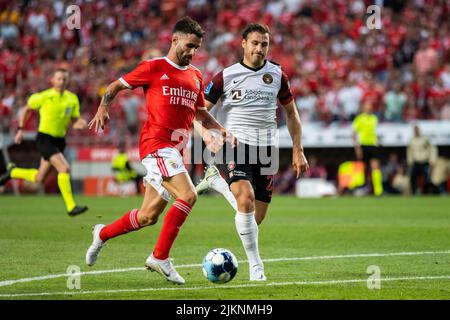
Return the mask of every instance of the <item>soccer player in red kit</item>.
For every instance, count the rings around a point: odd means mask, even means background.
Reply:
[[[233,144],[237,142],[208,112],[205,107],[202,78],[201,72],[189,63],[200,46],[204,32],[198,23],[188,17],[179,20],[174,26],[170,49],[167,56],[141,62],[134,70],[112,83],[108,86],[95,116],[89,124],[89,128],[104,128],[109,118],[108,108],[116,94],[121,90],[142,87],[145,93],[148,118],[142,130],[140,141],[140,158],[147,171],[145,178],[146,190],[141,208],[131,210],[122,217],[109,225],[96,224],[93,229],[93,241],[86,254],[86,263],[91,266],[95,264],[101,249],[107,240],[118,236],[156,223],[160,215],[164,210],[171,196],[176,200],[166,213],[161,231],[153,252],[146,260],[145,266],[152,271],[156,271],[173,283],[182,284],[186,281],[178,274],[169,259],[169,253],[181,226],[183,225],[197,199],[197,193],[182,160],[182,149],[185,145],[194,118],[211,129],[219,130],[225,138]]]

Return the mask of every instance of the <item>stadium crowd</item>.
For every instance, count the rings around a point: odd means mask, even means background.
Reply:
[[[450,119],[450,8],[447,0],[375,1],[382,4],[380,29],[369,29],[367,9],[374,1],[356,0],[332,0],[328,1],[302,0],[229,1],[225,0],[108,0],[89,1],[45,0],[12,1],[0,0],[0,129],[5,133],[15,131],[19,111],[30,94],[47,88],[52,71],[57,67],[64,67],[72,72],[71,90],[80,98],[82,117],[92,119],[107,84],[135,67],[141,60],[162,55],[170,45],[171,30],[166,28],[182,16],[188,15],[197,20],[207,32],[202,46],[192,62],[203,72],[205,82],[209,81],[216,72],[240,59],[241,31],[247,23],[258,21],[268,25],[273,33],[269,58],[280,63],[289,78],[303,122],[318,121],[330,125],[349,125],[364,103],[371,103],[380,121],[407,122],[419,119]],[[125,136],[127,141],[137,143],[137,135],[146,116],[143,90],[121,92],[111,111],[111,123],[98,139],[85,139],[94,132],[70,133],[72,143],[87,145],[114,145]],[[292,191],[292,172],[287,170],[280,174],[275,187],[281,193]],[[70,29],[67,23],[74,11],[66,12],[67,7],[74,4],[80,7],[80,28]],[[34,114],[26,124],[25,129],[36,130],[38,115]],[[285,124],[284,113],[280,110],[278,117],[279,124]],[[320,170],[318,176],[327,175]]]
[[[280,63],[289,77],[303,121],[321,121],[327,123],[347,123],[357,114],[362,103],[369,102],[374,105],[375,112],[381,121],[410,121],[416,119],[450,119],[450,23],[448,2],[435,0],[385,1],[381,13],[381,29],[368,29],[366,22],[369,15],[366,11],[371,1],[358,1],[336,0],[324,2],[313,0],[225,1],[200,0],[58,1],[0,1],[0,109],[3,131],[13,130],[17,113],[30,94],[46,88],[51,71],[57,66],[68,68],[72,73],[72,89],[80,98],[82,114],[90,119],[100,100],[106,84],[122,75],[143,59],[161,55],[169,45],[171,31],[166,27],[182,16],[189,15],[201,23],[207,32],[194,64],[202,70],[206,82],[219,70],[239,59],[242,28],[249,22],[258,21],[267,24],[272,31],[271,59]],[[126,133],[133,135],[139,132],[139,126],[145,116],[144,101],[141,90],[136,90],[136,94],[125,92],[117,101],[110,130],[103,135],[106,142]],[[81,14],[80,29],[69,30],[67,23],[66,7],[74,3],[79,6]],[[279,112],[278,122],[283,123],[283,113]],[[28,125],[33,127],[36,121],[30,120]]]

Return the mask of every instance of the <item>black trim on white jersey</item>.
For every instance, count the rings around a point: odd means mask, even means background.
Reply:
[[[282,65],[274,61],[270,60],[268,61],[275,65],[280,66]]]
[[[268,60],[264,60],[264,64],[261,67],[257,68],[253,68],[247,65],[243,62],[243,59],[241,59],[240,64],[246,68],[250,70],[255,71],[255,72],[260,70],[266,65],[267,61]]]

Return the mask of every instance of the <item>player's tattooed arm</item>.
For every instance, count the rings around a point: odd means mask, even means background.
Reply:
[[[98,131],[100,127],[103,130],[110,117],[109,118],[108,110],[115,96],[122,90],[127,88],[123,83],[117,80],[109,84],[103,96],[99,106],[96,114],[92,120],[88,124],[89,129],[95,128],[95,131]]]
[[[112,82],[106,89],[104,94],[103,94],[100,106],[109,107],[117,94],[119,92],[122,90],[127,88],[123,83],[118,80],[117,80],[113,82]]]

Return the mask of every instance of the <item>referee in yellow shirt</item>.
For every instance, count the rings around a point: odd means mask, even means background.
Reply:
[[[41,154],[40,169],[29,169],[17,168],[12,162],[8,166],[7,172],[0,177],[0,185],[4,184],[10,179],[21,179],[32,182],[41,183],[45,180],[52,166],[57,170],[58,174],[57,180],[59,188],[65,203],[68,215],[75,216],[84,212],[88,209],[86,206],[77,206],[73,198],[69,172],[70,170],[69,164],[63,154],[66,145],[65,138],[69,124],[72,123],[72,129],[81,130],[88,128],[85,120],[80,117],[78,97],[73,93],[67,90],[69,79],[69,71],[60,68],[55,71],[51,79],[52,88],[31,95],[19,119],[19,126],[15,138],[15,143],[20,144],[23,137],[23,126],[30,110],[38,110],[40,119],[36,142],[37,147]]]
[[[352,124],[353,129],[353,133],[352,137],[356,155],[357,161],[363,161],[366,167],[366,174],[368,171],[367,168],[370,168],[371,178],[374,195],[379,196],[383,194],[382,176],[378,152],[378,140],[376,130],[378,123],[378,118],[372,112],[372,105],[370,101],[363,104],[363,110],[354,120]],[[367,173],[366,178],[368,177]]]

